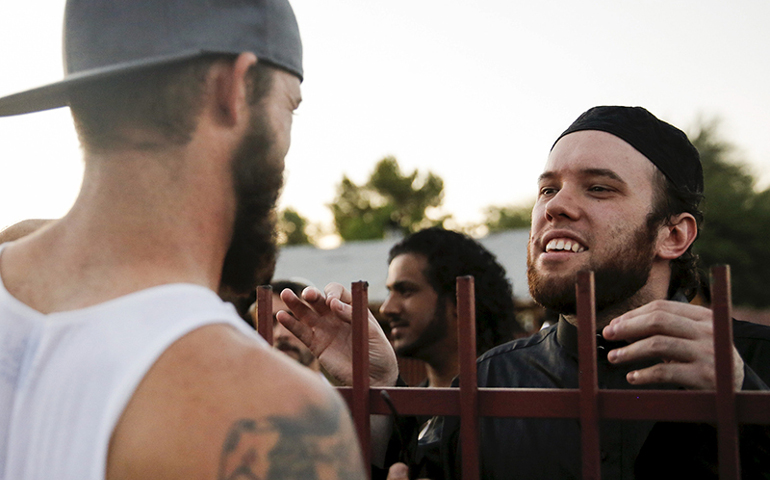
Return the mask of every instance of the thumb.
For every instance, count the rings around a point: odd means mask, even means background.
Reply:
[[[394,463],[389,469],[388,473],[387,480],[408,480],[409,470],[406,464],[402,463]]]

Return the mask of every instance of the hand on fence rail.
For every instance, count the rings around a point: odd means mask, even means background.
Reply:
[[[603,330],[603,337],[611,341],[628,341],[630,345],[610,351],[607,358],[612,364],[660,358],[662,362],[648,368],[629,372],[627,379],[630,384],[639,385],[656,383],[673,384],[691,389],[716,390],[716,384],[713,335],[713,311],[704,307],[673,301],[658,300],[628,312],[612,320]],[[744,363],[737,350],[733,347],[735,389],[740,391],[744,378]]]
[[[394,463],[389,469],[388,473],[387,480],[409,480],[409,469],[407,465],[403,463]],[[431,480],[429,479],[416,479],[419,480]]]
[[[323,292],[310,286],[301,293],[305,304],[290,290],[281,291],[281,298],[295,315],[296,319],[285,312],[279,312],[277,319],[308,347],[325,369],[339,381],[346,385],[352,385],[352,319],[351,294],[341,284],[329,283]],[[373,314],[368,312],[369,331],[370,385],[375,386],[395,386],[398,374],[398,367],[395,354],[389,341]]]

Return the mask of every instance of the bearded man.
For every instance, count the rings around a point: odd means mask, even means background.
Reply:
[[[301,45],[295,17],[287,0],[220,1],[130,0],[116,2],[69,0],[65,12],[64,48],[65,78],[60,82],[0,99],[0,115],[14,115],[70,105],[84,154],[85,171],[80,194],[68,215],[0,250],[0,479],[239,478],[364,478],[357,441],[342,400],[318,378],[272,349],[241,320],[233,308],[216,297],[220,288],[240,293],[255,288],[255,276],[274,258],[273,213],[289,144],[292,113],[300,104]]]
[[[575,284],[579,270],[592,270],[595,274],[598,374],[599,389],[716,389],[711,310],[686,303],[695,296],[700,281],[692,248],[702,220],[703,175],[698,153],[683,132],[639,107],[608,107],[593,107],[579,117],[555,142],[538,183],[538,195],[533,211],[527,260],[530,291],[536,302],[561,314],[559,323],[529,338],[495,348],[478,358],[479,387],[578,388],[577,342]],[[602,479],[667,478],[716,478],[716,431],[708,425],[606,420],[600,426]],[[534,479],[581,478],[580,423],[575,419],[516,419],[481,418],[481,477],[487,479],[519,478]],[[735,389],[766,390],[770,379],[770,328],[734,321],[734,353]],[[749,429],[741,439],[745,479],[767,471],[767,437],[761,429]],[[456,420],[448,418],[444,440],[446,478],[457,477]]]
[[[533,211],[527,262],[530,291],[535,301],[562,314],[558,323],[528,338],[516,340],[490,350],[478,359],[479,387],[578,388],[575,282],[580,270],[595,271],[599,389],[715,389],[712,313],[708,308],[689,304],[700,283],[692,250],[702,219],[703,175],[698,153],[682,131],[639,107],[595,106],[580,116],[554,143],[538,185],[538,196]],[[717,478],[715,429],[709,425],[643,421],[607,421],[600,422],[602,479]],[[572,479],[581,477],[581,439],[578,419],[526,419],[482,417],[481,422],[481,479]],[[334,285],[324,293],[310,291],[304,296],[312,311],[287,295],[287,306],[300,311],[300,323],[281,315],[323,360],[325,351],[342,348],[335,343],[319,349],[320,329],[339,330],[350,323],[349,293]],[[770,328],[734,320],[733,364],[736,390],[767,390],[770,382]],[[770,446],[765,428],[743,425],[740,438],[743,478],[764,478],[768,471]],[[457,416],[445,418],[441,446],[444,478],[456,478],[460,475]],[[382,342],[369,335],[372,385],[394,385],[397,371],[378,348]],[[311,336],[308,326],[318,329]]]

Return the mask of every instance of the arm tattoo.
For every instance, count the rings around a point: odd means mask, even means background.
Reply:
[[[300,479],[307,480],[331,478],[348,480],[366,478],[361,466],[361,459],[355,435],[340,432],[340,421],[343,414],[341,406],[335,403],[331,407],[307,406],[302,414],[294,417],[273,416],[262,419],[241,419],[233,423],[224,441],[220,462],[218,480],[254,480]]]

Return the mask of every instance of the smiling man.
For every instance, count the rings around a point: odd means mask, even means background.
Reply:
[[[530,291],[535,301],[562,314],[557,324],[529,337],[496,347],[478,358],[479,387],[548,388],[578,388],[575,283],[578,271],[589,269],[595,271],[598,332],[598,380],[600,389],[715,389],[712,314],[708,308],[689,304],[700,284],[692,246],[702,222],[703,175],[698,153],[682,131],[638,107],[597,106],[581,115],[554,143],[538,186],[538,196],[533,211],[527,260]],[[603,421],[600,428],[602,479],[716,478],[716,433],[711,425],[640,421]],[[481,479],[570,479],[582,477],[580,424],[576,419],[525,419],[481,417]],[[338,359],[329,351],[350,348],[339,343],[320,343],[331,332],[350,329],[350,295],[336,286],[306,296],[312,311],[287,295],[287,306],[299,309],[301,322],[287,321],[301,336],[310,327],[320,329],[304,337],[318,355]],[[770,380],[770,328],[739,321],[733,321],[735,389],[767,391]],[[765,428],[743,425],[740,438],[743,478],[764,478],[768,471],[770,446]],[[459,478],[458,417],[445,417],[441,445],[444,478]],[[384,340],[372,332],[370,339],[372,385],[394,385],[396,364],[380,351]]]
[[[69,105],[82,147],[85,167],[80,195],[66,216],[19,240],[0,247],[0,479],[105,479],[365,478],[357,443],[344,402],[322,380],[271,348],[215,293],[221,288],[244,293],[256,287],[256,277],[275,257],[273,209],[282,183],[293,113],[301,101],[302,51],[297,23],[287,0],[208,1],[204,0],[68,0],[65,13],[64,56],[66,75],[62,81],[0,99],[0,115],[15,115]]]
[[[684,133],[639,107],[596,107],[583,114],[556,140],[538,183],[538,196],[533,211],[527,262],[530,293],[538,303],[562,314],[558,324],[531,337],[492,349],[477,360],[480,387],[578,388],[575,282],[579,270],[595,271],[599,387],[615,389],[715,389],[715,380],[711,310],[686,303],[695,295],[699,282],[695,256],[691,251],[703,216],[698,208],[703,195],[703,176],[698,154]],[[712,426],[645,421],[603,421],[601,427],[602,479],[665,478],[713,478],[716,471],[716,440]],[[580,426],[577,420],[488,418],[481,418],[482,479],[524,478],[533,479],[580,478]],[[735,389],[766,389],[770,374],[770,328],[735,321]],[[767,464],[767,438],[760,429],[746,428],[742,440],[745,479],[762,472]],[[457,473],[456,420],[449,418],[445,430],[446,472],[451,479]]]

